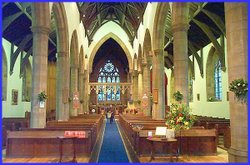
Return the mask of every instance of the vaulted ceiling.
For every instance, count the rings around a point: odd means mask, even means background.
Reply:
[[[101,26],[110,21],[117,23],[128,35],[131,45],[136,36],[139,25],[143,22],[143,17],[147,3],[134,3],[130,2],[116,3],[105,3],[97,2],[99,3],[87,2],[77,2],[78,9],[80,14],[80,18],[85,28],[88,39],[91,42],[95,33]],[[196,52],[208,44],[215,41],[221,36],[225,36],[225,24],[224,3],[212,2],[201,2],[197,3],[189,3],[189,24],[190,26],[188,32],[188,55],[194,55],[199,64],[201,63],[203,57],[199,57]],[[23,61],[27,60],[30,55],[32,55],[32,33],[30,29],[32,22],[31,3],[27,2],[2,2],[2,36],[11,43],[19,48],[11,51],[11,56],[10,73],[12,72],[17,58],[20,53],[24,51],[27,53],[23,55]],[[165,65],[168,69],[173,67],[173,38],[171,20],[172,15],[169,9],[166,19],[165,30],[165,45],[164,50],[168,52],[168,56],[165,57]],[[56,26],[53,13],[52,11],[51,18],[51,31],[49,35],[48,54],[48,60],[56,60],[55,56],[56,52],[57,39],[56,38]],[[217,43],[213,43],[220,54],[223,54],[223,45],[218,45]],[[202,68],[201,64],[198,65]]]
[[[90,44],[92,40],[94,35],[99,28],[106,23],[110,21],[112,21],[118,24],[127,34],[129,38],[131,43],[132,43],[137,33],[138,28],[143,19],[142,20],[146,7],[147,3],[135,3],[131,2],[123,3],[125,2],[119,3],[101,3],[81,2],[77,2],[77,4],[80,14],[81,19],[85,28]]]

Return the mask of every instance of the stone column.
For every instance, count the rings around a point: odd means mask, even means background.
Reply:
[[[248,79],[248,40],[248,14],[247,3],[225,3],[225,18],[226,26],[227,48],[228,72],[229,84],[234,80],[239,78]],[[228,158],[229,162],[248,162],[248,111],[247,104],[243,104],[237,101],[234,96],[234,93],[230,92],[229,93],[230,117],[231,141],[231,146],[228,152]]]
[[[135,70],[133,72],[133,100],[138,100],[138,72],[139,71]]]
[[[152,72],[152,76],[153,82],[152,80],[153,92],[153,101],[157,96],[157,102],[153,102],[152,109],[152,118],[157,120],[164,119],[165,117],[165,89],[164,84],[165,78],[164,80],[165,75],[164,70],[164,62],[163,49],[157,49],[159,50],[154,50],[153,62],[152,67],[153,65]],[[158,92],[156,93],[154,92],[155,89]],[[154,97],[155,93],[156,94],[158,95]]]
[[[174,81],[175,91],[173,92],[180,91],[183,95],[183,103],[185,103],[188,105],[189,100],[188,97],[188,43],[187,34],[189,26],[188,21],[188,15],[189,10],[188,7],[188,3],[184,3],[182,2],[180,3],[173,3],[173,15],[172,24],[173,38],[174,58]]]
[[[64,90],[63,88],[65,96],[66,97],[68,98],[65,98],[64,109],[64,120],[67,121],[69,119],[70,115],[70,108],[68,99],[70,96],[70,89],[69,91],[70,87],[70,65],[69,58],[68,54],[67,54],[64,65],[63,69],[64,73],[63,80],[64,80],[63,82]]]
[[[88,78],[89,80],[89,75],[87,70],[85,70],[84,73],[84,90],[85,88],[84,93],[84,104],[83,102],[84,106],[84,111],[82,112],[88,113],[89,111],[89,85]]]
[[[85,92],[84,87],[85,86],[84,79],[84,72],[80,72],[79,75],[79,98],[80,100],[78,101],[84,100],[84,90]],[[80,101],[80,107],[78,111],[78,114],[83,114],[84,105],[82,101],[82,104]]]
[[[67,61],[67,52],[59,52],[58,51],[57,56],[56,79],[56,120],[64,120],[68,117],[65,116],[66,112],[65,113],[66,109],[64,107],[64,103],[65,105],[68,101],[63,97],[65,97],[64,94],[65,91],[64,90],[65,75],[65,71],[64,66],[65,68],[65,64]]]
[[[142,75],[142,71],[138,71],[138,95],[137,100],[141,100],[143,93],[143,82]]]
[[[147,62],[143,62],[142,64],[143,68],[143,96],[145,93],[148,98],[147,101],[148,99],[148,105],[146,109],[143,109],[143,111],[144,115],[149,116],[151,115],[151,108],[150,93],[151,93],[150,90],[151,90],[150,87],[150,68],[151,64]]]
[[[39,105],[38,94],[44,91],[47,93],[47,74],[48,48],[48,35],[50,30],[48,27],[38,26],[33,26],[32,25],[31,30],[33,33],[33,53],[32,76],[32,90],[31,111],[31,118],[30,127],[33,128],[44,128],[46,123],[46,101],[45,103],[45,107],[41,109]]]
[[[71,91],[70,95],[71,99],[70,108],[70,116],[77,116],[78,114],[78,109],[73,109],[73,93],[77,91],[78,91],[78,66],[71,66],[71,88],[70,86]]]

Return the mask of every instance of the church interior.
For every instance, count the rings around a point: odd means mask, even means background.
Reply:
[[[213,2],[2,2],[2,112],[2,163],[39,163],[58,162],[89,163],[93,162],[142,163],[152,162],[217,163],[248,162],[248,80],[248,12],[247,3]]]

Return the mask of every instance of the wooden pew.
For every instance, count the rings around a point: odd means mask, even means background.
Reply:
[[[7,131],[7,136],[6,157],[46,157],[50,156],[57,157],[59,156],[59,141],[58,137],[64,135],[64,131],[59,130],[61,131],[53,130],[55,131],[41,130],[34,130],[30,131]],[[77,156],[89,156],[91,152],[91,144],[89,136],[88,137],[89,133],[88,131],[85,138],[81,138],[76,140],[76,152]],[[72,148],[73,142],[69,139],[68,139],[64,142],[63,147],[64,155],[69,156],[73,154]]]
[[[231,146],[231,135],[230,126],[227,126],[227,127],[224,133],[224,147],[226,148],[230,148]]]
[[[198,155],[216,155],[217,153],[217,147],[216,140],[217,142],[216,131],[215,129],[190,129],[188,130],[182,130],[181,134],[178,132],[176,132],[176,137],[178,141],[179,145],[181,149],[181,154]],[[156,130],[142,130],[137,134],[136,141],[136,146],[134,146],[134,148],[138,156],[149,155],[151,150],[150,146],[150,142],[146,139],[148,136],[148,131],[152,131],[154,136]],[[156,153],[163,154],[165,154],[164,148],[161,147],[163,146],[159,143],[160,144],[156,144]]]
[[[29,116],[26,116],[27,112],[25,114],[26,117],[8,117],[2,118],[2,129],[3,127],[2,132],[2,147],[6,147],[6,145],[7,133],[5,133],[9,130],[10,131],[17,131],[21,129],[21,128],[25,128],[29,127]]]

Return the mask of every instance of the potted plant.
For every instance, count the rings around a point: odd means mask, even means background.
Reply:
[[[241,77],[240,79],[236,79],[231,82],[229,86],[229,90],[233,92],[234,92],[235,96],[237,99],[239,101],[243,103],[247,103],[247,99],[248,87],[248,83],[247,81],[242,79]]]
[[[174,99],[178,102],[181,102],[183,99],[183,94],[179,92],[181,91],[176,91],[173,95]]]
[[[39,104],[40,108],[44,108],[45,106],[45,102],[48,97],[46,93],[44,92],[46,91],[42,91],[42,92],[38,94],[39,103],[41,104]]]

